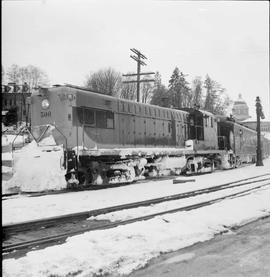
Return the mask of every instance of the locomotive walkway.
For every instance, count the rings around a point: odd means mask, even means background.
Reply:
[[[269,185],[269,174],[265,174],[258,176],[244,179],[205,189],[198,190],[180,194],[123,205],[116,206],[103,209],[89,211],[81,213],[73,214],[60,217],[48,218],[48,219],[3,226],[3,234],[5,239],[3,243],[3,253],[7,253],[3,257],[5,258],[11,255],[17,255],[19,252],[11,253],[11,251],[17,250],[21,250],[21,254],[27,252],[29,248],[34,247],[38,248],[64,241],[67,237],[89,231],[112,228],[121,225],[129,224],[138,221],[147,220],[156,216],[168,213],[172,213],[196,209],[213,204],[228,198],[239,197],[245,195]],[[207,194],[222,190],[234,188],[248,186],[248,188],[235,192],[230,193],[224,196],[211,199],[197,203],[143,216],[115,222],[111,222],[107,220],[95,221],[86,219],[91,216],[95,216],[112,212],[119,211],[126,209],[137,208],[143,206],[148,206],[159,203],[169,201],[197,196],[203,194]],[[66,230],[64,234],[62,230]],[[247,185],[252,185],[251,187]]]

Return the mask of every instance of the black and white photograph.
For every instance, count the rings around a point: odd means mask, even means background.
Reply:
[[[268,1],[96,0],[2,0],[2,76],[2,273],[3,277],[241,277],[270,277],[270,111],[269,18],[270,5]]]

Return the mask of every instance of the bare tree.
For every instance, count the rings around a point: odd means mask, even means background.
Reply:
[[[11,67],[9,67],[6,74],[7,76],[8,81],[12,83],[16,83],[18,84],[20,80],[20,67],[16,64],[12,64]]]
[[[111,68],[107,68],[109,69],[103,69],[89,75],[86,80],[86,87],[87,87],[96,91],[110,95],[115,96],[119,96],[121,91],[121,84],[122,80],[121,75],[120,73]]]
[[[29,86],[31,88],[37,87],[40,86],[47,86],[48,84],[48,79],[47,75],[44,71],[39,68],[35,66],[29,65],[29,66],[21,68],[21,82],[24,83],[26,82]]]
[[[14,83],[17,85],[24,85],[26,82],[31,92],[32,89],[39,86],[48,86],[49,84],[48,77],[46,73],[44,71],[37,67],[32,65],[29,65],[25,67],[21,67],[15,64],[14,64],[8,69],[7,74],[6,73],[9,82]]]
[[[142,84],[141,89],[142,99],[142,103],[149,103],[151,100],[154,87],[153,85],[147,82],[143,83]]]
[[[122,83],[121,91],[119,96],[122,98],[130,100],[135,100],[136,98],[136,92],[137,88],[136,87],[136,83]],[[129,81],[133,80],[134,79],[130,76],[129,76],[124,80]]]

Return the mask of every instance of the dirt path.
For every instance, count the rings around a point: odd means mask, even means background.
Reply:
[[[203,243],[199,243],[190,247],[171,253],[164,255],[154,260],[144,269],[132,273],[129,277],[144,277],[148,276],[155,277],[163,276],[174,277],[217,277],[239,277],[246,276],[265,277],[270,276],[270,217],[245,225],[229,234],[220,235],[209,241]]]

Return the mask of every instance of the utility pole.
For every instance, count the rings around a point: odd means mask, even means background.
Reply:
[[[265,119],[264,114],[262,110],[262,107],[261,102],[259,97],[257,95],[256,100],[256,105],[257,123],[257,157],[256,166],[263,166],[262,158],[261,143],[261,137],[260,122],[260,118]]]
[[[124,74],[121,76],[127,77],[132,76],[136,76],[137,78],[137,80],[127,81],[123,81],[123,83],[137,83],[137,102],[140,102],[140,83],[145,82],[152,82],[156,81],[154,79],[150,79],[140,80],[140,76],[143,75],[148,75],[155,74],[155,72],[153,72],[141,73],[141,66],[146,66],[146,63],[143,61],[141,60],[147,59],[141,52],[134,48],[131,48],[133,49],[129,49],[136,55],[131,55],[129,56],[137,62],[137,73],[135,74]]]

